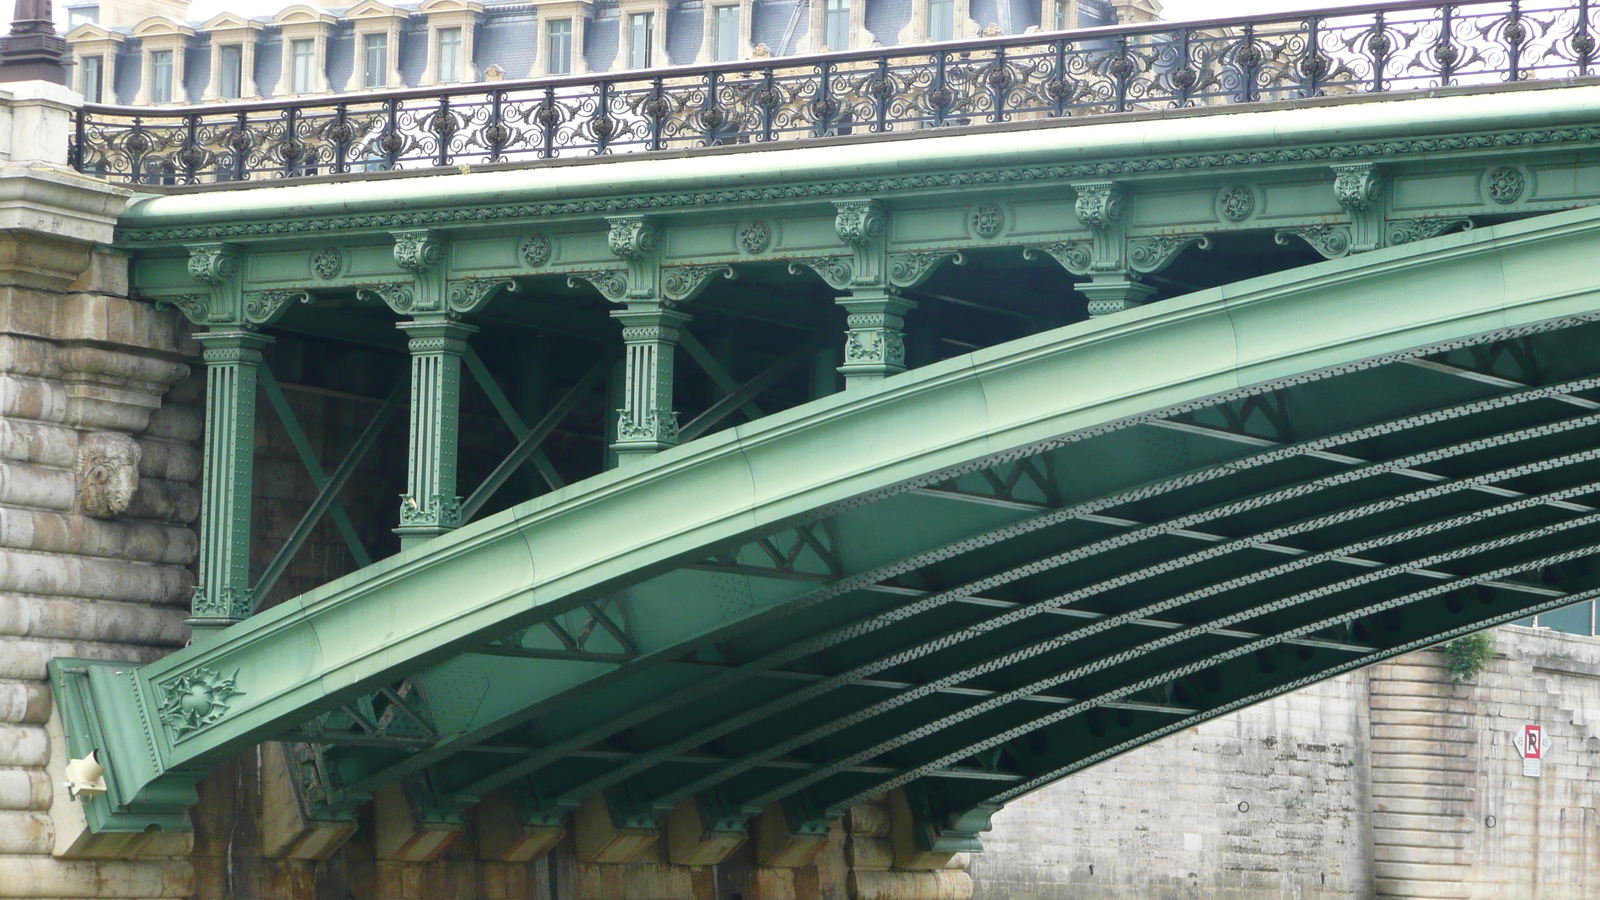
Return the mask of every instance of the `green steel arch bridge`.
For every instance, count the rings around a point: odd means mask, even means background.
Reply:
[[[399,797],[420,829],[447,833],[473,807],[494,803],[531,848],[548,844],[575,812],[597,823],[588,858],[627,859],[671,816],[674,860],[715,863],[759,821],[765,858],[800,859],[852,803],[890,792],[912,823],[911,854],[974,850],[992,812],[1028,791],[1196,723],[1361,665],[1600,595],[1600,209],[1600,104],[1587,4],[1387,4],[1294,17],[1109,30],[650,73],[174,111],[86,110],[74,159],[139,191],[119,226],[138,297],[183,310],[204,348],[207,417],[193,644],[150,665],[59,658],[50,668],[71,753],[106,765],[109,793],[84,800],[96,832],[184,828],[198,779],[230,754],[280,741],[302,815],[335,831],[375,796]],[[287,533],[263,534],[255,437],[270,426],[297,449],[313,486]],[[339,456],[321,459],[287,394],[310,390],[361,412]],[[304,548],[318,530],[349,544],[350,569],[324,584],[305,574]],[[362,470],[400,505],[357,503],[351,487]],[[1071,104],[1042,86],[1076,72]],[[789,77],[782,104],[752,88]]]

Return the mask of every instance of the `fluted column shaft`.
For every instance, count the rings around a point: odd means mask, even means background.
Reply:
[[[197,640],[251,615],[253,605],[249,579],[256,390],[258,370],[263,360],[261,350],[273,339],[256,333],[240,330],[207,332],[195,335],[204,347],[203,357],[207,367],[206,410],[198,583],[192,600],[190,624]]]
[[[612,447],[617,454],[619,465],[627,465],[678,443],[678,422],[674,404],[674,359],[680,326],[690,320],[689,316],[675,310],[667,302],[635,302],[625,310],[612,311],[611,315],[622,323],[626,351],[624,401],[617,420],[616,440]]]
[[[411,404],[407,491],[401,498],[399,525],[394,531],[400,535],[403,549],[453,529],[460,524],[460,498],[457,493],[457,462],[459,441],[460,397],[462,357],[468,349],[467,338],[478,329],[455,320],[429,317],[398,324],[408,335],[412,365]]]

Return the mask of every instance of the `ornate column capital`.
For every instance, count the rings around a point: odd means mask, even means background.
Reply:
[[[625,297],[630,300],[654,300],[660,298],[661,269],[659,259],[662,236],[661,230],[654,220],[646,216],[630,215],[609,218],[608,245],[613,254],[627,263],[627,277]]]
[[[659,246],[661,238],[660,228],[653,219],[645,216],[633,215],[609,218],[608,245],[612,253],[622,259],[631,261],[654,254]]]
[[[1072,186],[1077,193],[1074,206],[1075,212],[1080,223],[1094,231],[1104,231],[1123,221],[1125,214],[1126,195],[1122,185],[1112,181],[1075,182]]]
[[[443,242],[438,234],[430,229],[413,229],[390,232],[394,240],[393,256],[397,265],[402,269],[420,277],[437,270],[443,263],[444,249]]]
[[[203,293],[165,299],[158,303],[177,307],[193,322],[198,324],[246,327],[242,286],[244,252],[237,246],[219,241],[186,245],[189,255],[187,267],[189,276],[205,287]]]
[[[1340,205],[1351,217],[1348,246],[1349,252],[1356,253],[1375,249],[1384,245],[1385,200],[1387,181],[1379,166],[1371,163],[1333,164],[1335,196]]]
[[[853,247],[860,247],[883,238],[887,229],[887,212],[882,202],[874,199],[835,201],[836,213],[835,226],[840,239]]]

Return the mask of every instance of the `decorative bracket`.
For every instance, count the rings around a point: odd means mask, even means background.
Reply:
[[[886,278],[887,212],[882,202],[874,199],[836,201],[835,227],[840,240],[850,246],[854,252],[851,285],[865,287],[884,287]]]
[[[902,253],[891,255],[888,260],[888,282],[895,288],[909,289],[921,284],[929,278],[941,262],[949,258],[954,265],[964,265],[967,257],[960,251],[940,250]]]
[[[1378,167],[1370,163],[1332,165],[1335,174],[1334,191],[1339,204],[1351,217],[1349,252],[1365,252],[1383,246],[1384,199],[1386,180]]]
[[[661,276],[661,292],[666,299],[677,302],[687,302],[692,300],[704,290],[718,274],[731,281],[737,279],[737,272],[729,266],[721,265],[683,266],[663,268]]]
[[[247,324],[260,325],[270,324],[282,316],[292,303],[310,304],[312,297],[308,292],[300,290],[268,290],[245,295],[244,310],[244,317]]]
[[[853,276],[853,267],[850,259],[843,257],[817,257],[790,262],[787,268],[791,274],[799,274],[801,267],[809,268],[815,272],[833,289],[843,291],[849,289]]]
[[[1210,249],[1211,241],[1208,235],[1159,235],[1130,239],[1128,247],[1128,267],[1136,273],[1153,274],[1165,270],[1182,251],[1192,246],[1197,246],[1203,250]]]
[[[1472,230],[1474,222],[1468,217],[1432,217],[1395,220],[1388,223],[1386,234],[1386,246],[1395,246],[1439,236],[1458,228],[1464,231]]]
[[[661,243],[661,231],[653,219],[643,216],[609,217],[608,244],[612,253],[627,262],[627,286],[625,295],[627,299],[656,299],[660,297],[660,276],[659,250]]]
[[[443,241],[436,231],[428,229],[411,229],[391,232],[395,242],[393,252],[394,261],[402,269],[412,274],[414,281],[409,289],[394,290],[401,285],[388,283],[366,292],[381,299],[397,313],[416,315],[447,312],[444,257],[445,250]],[[448,313],[454,319],[455,313]]]
[[[1036,259],[1042,252],[1052,257],[1064,268],[1076,275],[1089,275],[1092,259],[1092,241],[1063,241],[1044,245],[1023,248],[1024,259]]]
[[[575,288],[580,286],[580,282],[587,282],[597,289],[609,300],[616,302],[624,302],[628,296],[628,273],[622,269],[583,271],[569,274],[567,280],[568,285]]]
[[[1082,251],[1072,248],[1057,256],[1071,272],[1090,275],[1090,282],[1077,284],[1076,289],[1088,298],[1088,312],[1092,317],[1118,312],[1141,305],[1155,290],[1140,282],[1140,276],[1130,266],[1126,218],[1126,194],[1121,184],[1111,181],[1077,182],[1072,185],[1077,193],[1074,209],[1079,222],[1090,230],[1092,237],[1088,244],[1089,265],[1082,269],[1077,265]]]
[[[1274,239],[1277,244],[1288,246],[1290,236],[1303,240],[1325,258],[1334,259],[1346,256],[1352,250],[1352,238],[1349,226],[1332,224],[1288,228],[1276,232]]]
[[[206,295],[192,294],[158,301],[159,305],[176,306],[195,324],[244,327],[246,323],[241,280],[244,253],[237,245],[218,242],[186,245],[190,255],[187,265],[190,276],[206,286]]]
[[[449,282],[446,293],[446,303],[450,312],[456,314],[467,314],[480,308],[493,296],[502,289],[512,293],[518,290],[517,282],[507,279],[468,277],[464,279]]]

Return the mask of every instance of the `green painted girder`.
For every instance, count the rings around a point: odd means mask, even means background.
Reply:
[[[146,666],[57,659],[51,669],[74,756],[98,749],[113,791],[87,802],[97,830],[175,826],[205,770],[262,740],[290,736],[319,743],[326,814],[341,815],[385,783],[416,777],[434,793],[432,815],[448,818],[496,786],[526,791],[554,814],[603,789],[624,821],[643,824],[692,796],[732,826],[774,799],[813,823],[882,790],[905,785],[934,845],[970,848],[988,812],[1023,792],[1159,736],[1343,670],[1600,592],[1591,557],[1600,547],[1597,383],[1600,281],[1583,261],[1600,231],[1600,212],[1576,210],[1335,260],[1024,338],[735,427],[490,516],[236,624],[209,641]],[[395,703],[403,726],[379,735],[361,724]]]

